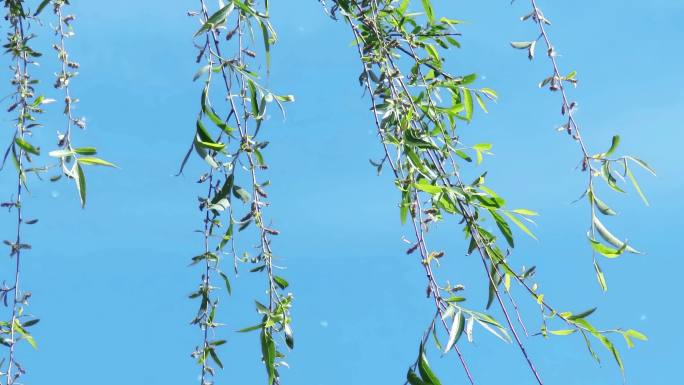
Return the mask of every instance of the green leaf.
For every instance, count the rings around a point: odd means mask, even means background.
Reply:
[[[440,58],[439,54],[437,50],[433,45],[426,43],[425,42],[424,47],[427,52],[433,60],[434,63],[438,63],[438,65],[441,64]]]
[[[291,328],[289,324],[285,324],[283,329],[285,337],[286,344],[290,349],[294,349],[294,342],[293,333]]]
[[[223,369],[223,365],[218,356],[214,348],[209,348],[209,353],[213,361],[222,369]]]
[[[239,186],[235,185],[233,188],[233,194],[236,198],[241,199],[244,203],[248,203],[251,199],[251,197],[249,193],[244,189]]]
[[[595,259],[593,262],[598,282],[604,292],[608,290],[607,283],[604,275],[597,261]]]
[[[548,332],[554,335],[560,336],[564,336],[572,334],[577,331],[575,330],[577,329],[564,329],[560,330],[549,330]]]
[[[447,353],[454,345],[458,341],[462,334],[464,330],[465,324],[465,318],[462,311],[460,309],[456,314],[453,319],[452,325],[450,329],[449,335],[449,339],[443,353]]]
[[[617,181],[613,175],[612,174],[610,169],[609,162],[604,162],[602,168],[602,175],[606,181],[610,188],[618,192],[624,193],[624,189],[623,191],[617,184]]]
[[[51,0],[43,0],[36,9],[35,13],[34,11],[34,16],[38,16],[43,10],[46,6],[50,4]]]
[[[274,278],[273,278],[278,287],[283,290],[287,288],[289,285],[288,281],[283,278],[279,276],[274,276]]]
[[[40,155],[40,149],[37,147],[35,147],[23,139],[19,137],[18,136],[15,140],[16,144],[22,149],[27,152],[36,155]]]
[[[250,79],[249,78],[247,83],[250,93],[250,99],[252,111],[252,115],[256,118],[260,117],[259,116],[259,107],[257,99],[257,91],[255,83]]]
[[[473,101],[471,91],[468,89],[462,89],[463,105],[464,103],[465,109],[465,118],[469,123],[472,119],[473,111]]]
[[[624,157],[634,162],[643,168],[654,176],[656,176],[656,174],[655,170],[644,161],[635,157],[631,156],[626,156]]]
[[[192,37],[196,37],[205,32],[213,29],[217,26],[224,23],[231,12],[235,8],[232,0],[231,3],[223,7],[213,14],[205,23]]]
[[[73,152],[80,155],[95,155],[97,152],[96,148],[92,147],[81,147],[79,148],[75,148],[74,147]]]
[[[538,240],[536,236],[523,224],[520,220],[510,213],[504,211],[504,214],[512,221],[522,230],[533,239]]]
[[[596,338],[600,340],[600,341],[613,355],[615,361],[618,366],[623,374],[624,372],[624,366],[618,351],[617,350],[609,339],[602,335],[601,334],[593,333]]]
[[[608,157],[616,150],[618,146],[620,141],[620,137],[618,135],[614,135],[612,138],[612,141],[611,146],[608,151],[606,151],[603,155],[603,157]]]
[[[217,250],[222,250],[228,242],[232,239],[233,233],[233,223],[232,220],[229,226],[221,240],[217,247]]]
[[[237,332],[242,333],[248,332],[260,329],[265,325],[263,323],[255,325],[238,330],[237,331]]]
[[[434,12],[432,5],[430,0],[421,0],[429,24],[433,24],[435,19]]]
[[[529,47],[535,42],[533,41],[518,41],[516,42],[511,42],[510,44],[513,48],[520,49],[529,49]]]
[[[196,137],[194,141],[194,146],[193,146],[198,155],[206,161],[213,169],[217,169],[219,166],[218,164],[211,154],[207,153],[207,152],[204,147],[200,144],[198,139]]]
[[[597,197],[596,197],[594,193],[590,191],[588,195],[589,195],[589,198],[593,200],[593,202],[602,214],[609,216],[613,216],[618,214],[606,204]]]
[[[574,321],[579,319],[583,319],[587,317],[596,311],[596,308],[592,308],[590,309],[585,311],[578,314],[567,317],[568,320]]]
[[[489,208],[488,210],[494,219],[498,228],[504,236],[507,242],[510,247],[514,247],[514,241],[512,233],[510,227],[503,217],[495,211]]]
[[[611,233],[599,220],[595,215],[593,218],[593,223],[597,231],[602,238],[607,242],[618,248],[624,248],[628,252],[636,254],[643,254],[632,247],[623,242]]]
[[[521,215],[528,216],[537,216],[540,215],[536,212],[531,210],[525,209],[515,209],[511,211],[513,212]]]
[[[259,19],[257,19],[260,25],[264,44],[266,68],[268,72],[270,69],[271,54],[270,51],[270,39],[268,27],[267,23],[263,22]]]
[[[484,87],[486,88],[481,88],[479,91],[483,93],[491,100],[496,100],[498,97],[498,95],[494,89],[488,88]]]
[[[193,76],[193,81],[195,81],[200,78],[203,74],[207,72],[211,69],[211,65],[205,65],[196,71],[196,72]]]
[[[215,142],[206,129],[202,121],[198,119],[196,122],[196,135],[195,144],[207,149],[215,151],[221,151],[225,148],[225,144]]]
[[[648,340],[647,336],[633,329],[629,329],[624,332],[625,334],[630,336],[631,337],[636,338],[643,341],[647,341]]]
[[[413,185],[413,186],[419,190],[426,192],[433,195],[443,192],[443,187],[434,185],[424,180],[421,180]]]
[[[597,252],[609,258],[615,258],[620,256],[624,252],[624,248],[616,249],[606,246],[595,240],[589,237],[588,239],[592,248]]]
[[[407,218],[408,212],[410,205],[410,200],[409,193],[406,191],[402,191],[402,200],[400,206],[400,215],[401,225],[405,224]]]
[[[646,197],[642,191],[636,179],[629,168],[627,166],[625,169],[626,173],[634,187],[646,206],[649,206],[649,203]]]
[[[486,152],[491,150],[493,146],[489,143],[480,143],[472,146],[472,148],[478,151]]]
[[[479,94],[476,93],[475,96],[476,96],[476,100],[481,109],[486,113],[488,113],[488,111],[484,102],[482,98]]]
[[[95,165],[111,167],[118,168],[115,164],[109,162],[101,159],[100,158],[90,157],[79,157],[77,160],[78,163],[85,165]]]
[[[276,351],[275,342],[269,333],[267,333],[265,329],[262,329],[261,335],[261,339],[262,353],[263,359],[268,375],[268,384],[271,385],[274,383],[275,377],[275,361]]]
[[[80,199],[82,207],[85,207],[86,201],[86,182],[84,173],[82,168],[80,164],[76,162],[75,167],[77,172],[73,173],[76,184]]]
[[[428,385],[441,385],[440,381],[430,367],[428,363],[427,358],[423,351],[421,346],[421,349],[419,363],[418,367],[423,381]]]
[[[479,318],[475,318],[475,321],[492,334],[500,339],[505,342],[509,343],[511,342],[511,338],[510,337],[504,328],[499,326],[497,328],[499,332],[498,332],[493,328],[486,322],[484,322]]]
[[[223,272],[219,272],[220,275],[224,281],[228,294],[231,295],[232,293],[231,285],[228,276]]]

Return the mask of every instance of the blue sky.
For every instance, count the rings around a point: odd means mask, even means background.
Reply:
[[[73,1],[78,36],[69,45],[83,70],[72,86],[90,126],[74,142],[97,146],[104,158],[116,162],[122,170],[93,170],[88,174],[89,204],[81,211],[72,184],[35,183],[25,210],[41,221],[25,233],[34,248],[24,259],[24,286],[33,293],[31,309],[42,321],[33,331],[41,349],[19,351],[29,372],[24,383],[117,384],[195,383],[199,370],[188,356],[201,337],[189,324],[196,305],[185,298],[199,280],[200,271],[186,266],[201,247],[195,180],[203,165],[193,158],[185,177],[173,177],[193,133],[200,88],[190,80],[196,69],[191,37],[197,25],[184,14],[195,2],[119,0],[114,7],[91,1]],[[456,74],[479,73],[479,84],[498,90],[500,101],[461,130],[467,143],[493,142],[495,154],[470,173],[489,170],[488,183],[514,206],[539,210],[538,242],[520,237],[512,262],[518,265],[538,265],[538,280],[547,298],[561,308],[576,311],[596,306],[595,325],[633,327],[651,338],[630,351],[618,340],[626,367],[627,385],[665,384],[678,375],[677,356],[684,340],[676,327],[683,314],[674,287],[684,266],[678,247],[683,186],[679,153],[684,82],[681,72],[684,4],[676,0],[539,2],[553,23],[550,32],[565,71],[578,70],[581,85],[571,93],[579,104],[578,118],[591,148],[602,151],[615,133],[623,137],[620,150],[648,160],[659,172],[658,178],[637,172],[652,207],[644,207],[631,189],[626,197],[604,194],[621,215],[609,225],[648,254],[601,261],[611,289],[604,295],[596,285],[584,232],[588,223],[586,206],[570,204],[583,190],[584,176],[574,170],[579,154],[575,144],[554,130],[561,123],[559,97],[535,86],[551,69],[542,54],[531,64],[522,52],[511,49],[507,42],[535,38],[533,27],[518,20],[530,7],[522,0],[510,5],[508,1],[437,1],[438,14],[468,21],[461,28],[463,49],[448,54],[447,68]],[[410,232],[400,226],[395,188],[389,175],[377,176],[367,160],[381,156],[367,102],[357,81],[360,70],[348,27],[325,17],[316,1],[272,2],[272,18],[281,40],[274,50],[270,87],[297,96],[284,121],[275,114],[267,124],[271,206],[267,214],[282,232],[275,244],[296,297],[293,311],[296,346],[282,375],[284,385],[402,384],[407,365],[415,359],[418,340],[432,313],[419,261],[404,254],[403,236]],[[255,322],[252,300],[263,293],[262,276],[243,271],[234,282],[234,295],[223,300],[220,319],[228,324],[221,334],[230,342],[221,350],[226,367],[216,383],[265,384],[265,375],[259,359],[258,335],[231,332]],[[618,369],[603,351],[603,368],[594,363],[577,336],[544,340],[535,337],[525,341],[547,384],[609,385],[622,383]],[[478,384],[533,384],[517,349],[479,331],[474,344],[462,346]],[[450,253],[440,276],[465,282],[471,307],[482,307],[486,294],[474,259],[463,256],[464,244],[447,224],[432,233],[434,245],[444,245]],[[432,363],[445,384],[466,383],[454,356],[432,353]],[[44,148],[49,148],[62,120],[56,108],[45,117]],[[10,196],[14,178],[11,168],[0,173],[4,196]],[[524,316],[531,330],[538,326],[537,310],[526,303]],[[38,72],[49,88],[52,62],[45,60]],[[13,214],[0,221],[0,234],[12,234]],[[9,140],[10,118],[5,114],[3,140]]]

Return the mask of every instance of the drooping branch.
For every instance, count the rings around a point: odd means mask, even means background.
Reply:
[[[73,25],[75,14],[65,13],[66,7],[70,5],[69,0],[51,0],[53,12],[57,20],[53,30],[57,40],[52,46],[56,53],[61,69],[56,73],[54,87],[63,91],[63,113],[65,117],[65,132],[57,131],[57,149],[50,152],[50,156],[58,159],[62,174],[74,182],[79,195],[82,207],[85,207],[87,195],[87,188],[84,170],[86,166],[94,166],[117,167],[112,163],[97,157],[97,149],[93,147],[74,147],[72,140],[73,127],[77,127],[83,131],[86,127],[86,118],[75,116],[74,111],[79,100],[72,96],[71,87],[72,80],[78,75],[79,63],[72,59],[67,48],[67,40],[75,36]],[[50,179],[55,182],[63,175],[57,175]],[[39,8],[37,15],[43,9]]]
[[[257,312],[261,314],[261,323],[240,331],[260,330],[260,344],[269,384],[279,384],[278,366],[285,365],[283,352],[278,350],[276,338],[279,334],[289,348],[293,348],[290,312],[292,295],[282,293],[289,285],[285,279],[275,274],[276,267],[273,262],[272,238],[280,233],[266,222],[264,210],[268,205],[266,188],[269,183],[261,180],[260,171],[267,168],[262,150],[269,144],[259,138],[268,105],[274,102],[282,109],[282,103],[293,101],[293,97],[274,94],[259,82],[259,73],[251,69],[258,50],[248,43],[247,36],[252,33],[252,27],[255,23],[262,34],[264,62],[267,68],[270,64],[270,49],[275,40],[275,33],[268,18],[267,1],[263,10],[257,10],[255,2],[232,1],[212,13],[203,0],[199,13],[201,26],[194,37],[202,37],[203,43],[197,46],[199,52],[198,61],[204,60],[205,64],[197,73],[195,80],[206,74],[193,148],[207,163],[211,169],[200,178],[200,183],[209,183],[208,195],[201,199],[200,209],[205,211],[205,251],[192,262],[205,261],[202,287],[190,297],[202,297],[202,302],[197,316],[194,321],[204,332],[203,346],[197,348],[193,354],[202,365],[201,385],[211,383],[207,378],[215,373],[207,361],[210,357],[219,367],[223,367],[214,348],[226,342],[212,340],[217,324],[213,317],[219,299],[210,295],[215,289],[211,284],[212,275],[220,275],[230,292],[228,277],[218,268],[224,248],[230,242],[236,273],[238,261],[255,263],[252,272],[266,271],[267,280],[268,306],[257,301]],[[234,232],[246,230],[251,225],[256,228],[257,255],[251,258],[247,251],[239,258],[234,243]],[[215,73],[220,74],[219,92],[225,94],[226,106],[211,104],[213,77]],[[216,231],[222,226],[221,215],[227,212],[229,222],[217,245],[210,249],[209,243],[217,236]],[[219,131],[215,139],[203,122],[206,117]],[[249,208],[245,214],[239,214],[233,197],[241,201]],[[251,193],[236,184],[244,178],[249,182]],[[227,109],[224,119],[217,110]],[[226,45],[231,56],[224,55]],[[239,174],[239,170],[247,170],[246,175]],[[228,43],[221,42],[223,34]]]
[[[35,342],[27,329],[39,321],[24,311],[31,293],[21,290],[21,262],[23,251],[32,248],[22,237],[22,225],[35,223],[37,221],[25,219],[22,197],[26,183],[26,173],[32,170],[26,166],[32,162],[32,157],[40,155],[40,150],[28,141],[32,133],[32,128],[38,126],[34,123],[36,115],[41,112],[42,97],[36,97],[32,79],[28,69],[34,59],[40,55],[29,46],[29,42],[34,36],[26,31],[31,27],[22,0],[5,1],[6,17],[10,27],[6,46],[13,59],[11,68],[13,75],[11,82],[15,89],[8,112],[16,111],[15,128],[6,156],[11,156],[17,172],[16,197],[1,206],[16,210],[16,233],[13,241],[5,240],[5,244],[10,247],[10,257],[14,259],[13,284],[9,287],[3,285],[1,294],[4,304],[9,303],[11,310],[10,320],[0,322],[1,343],[9,348],[6,368],[3,373],[6,385],[13,385],[26,372],[17,359],[16,348],[18,341],[25,340],[35,348]]]
[[[552,43],[546,28],[551,23],[544,15],[535,0],[530,0],[532,11],[521,18],[522,22],[529,20],[535,23],[539,34],[536,40],[511,42],[512,47],[527,51],[529,60],[534,60],[537,42],[541,40],[546,48],[546,55],[549,59],[552,70],[551,75],[539,83],[540,88],[547,87],[550,91],[559,93],[561,97],[561,113],[568,119],[558,130],[565,132],[577,143],[581,153],[580,169],[587,174],[588,180],[580,199],[585,198],[589,201],[590,219],[587,236],[592,250],[593,264],[598,282],[603,291],[607,291],[607,282],[595,255],[600,254],[609,258],[616,258],[626,252],[637,254],[642,253],[610,232],[599,218],[597,211],[606,216],[616,215],[616,212],[597,196],[595,182],[597,178],[602,178],[611,189],[621,193],[626,192],[618,184],[618,178],[623,180],[629,178],[636,191],[648,206],[648,202],[629,166],[630,162],[641,167],[655,176],[655,170],[642,160],[628,155],[615,158],[611,157],[619,145],[620,136],[614,135],[608,151],[592,154],[583,136],[575,114],[577,110],[577,102],[571,100],[567,91],[567,84],[578,85],[577,73],[573,71],[566,75],[561,73],[556,49]],[[622,172],[613,171],[613,168],[622,168]]]
[[[420,2],[425,13],[425,24],[417,19],[418,14],[409,12],[411,1],[335,1],[328,13],[334,18],[340,13],[352,29],[363,69],[360,80],[371,98],[371,106],[384,154],[381,160],[373,163],[380,170],[388,163],[395,177],[395,184],[401,193],[400,212],[403,222],[410,216],[415,240],[406,253],[418,251],[428,279],[428,294],[435,302],[435,317],[440,317],[448,338],[444,351],[456,350],[469,380],[475,382],[462,356],[456,346],[463,332],[471,342],[475,323],[506,341],[515,341],[537,383],[543,383],[517,331],[503,295],[508,296],[523,330],[528,334],[510,287],[511,280],[520,283],[528,297],[541,306],[543,323],[540,335],[581,333],[593,355],[587,335],[595,337],[612,353],[621,365],[617,351],[604,334],[616,332],[636,336],[638,332],[619,329],[596,330],[586,319],[593,311],[574,314],[569,312],[557,313],[535,286],[525,282],[533,276],[534,267],[518,274],[509,264],[508,257],[515,244],[510,222],[529,235],[535,237],[523,221],[529,221],[537,213],[524,209],[506,209],[504,199],[485,185],[485,173],[468,185],[461,178],[461,162],[473,162],[472,152],[479,165],[493,145],[484,143],[467,146],[460,140],[460,122],[471,123],[476,102],[486,113],[486,99],[496,99],[496,93],[488,88],[472,88],[477,75],[453,76],[445,70],[440,48],[459,47],[452,29],[460,21],[436,17],[429,0]],[[505,320],[504,326],[487,314],[464,307],[460,304],[465,298],[453,294],[463,290],[462,285],[439,285],[433,269],[448,259],[445,251],[429,250],[425,237],[429,227],[450,215],[455,216],[463,226],[463,232],[470,241],[467,254],[477,253],[482,262],[489,292],[487,308],[496,301]],[[419,357],[409,369],[407,383],[439,383],[428,366],[424,349],[427,336],[432,332],[439,344],[434,318],[422,338]],[[496,236],[483,227],[486,214],[494,221],[509,250],[504,250]],[[555,318],[565,323],[572,329],[547,331],[546,321]]]

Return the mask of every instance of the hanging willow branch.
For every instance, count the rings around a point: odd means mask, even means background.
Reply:
[[[610,232],[598,217],[597,211],[606,216],[613,216],[617,213],[597,196],[597,192],[594,181],[599,177],[613,190],[624,194],[624,190],[618,183],[618,177],[624,181],[628,178],[644,203],[648,206],[648,201],[629,167],[630,163],[636,164],[655,176],[655,170],[642,160],[630,155],[612,157],[619,144],[620,137],[616,135],[612,137],[611,144],[607,151],[594,154],[590,152],[581,132],[580,127],[575,117],[577,103],[570,100],[566,91],[566,85],[571,84],[576,87],[578,82],[577,73],[573,71],[566,75],[561,74],[557,59],[557,53],[550,39],[545,26],[551,25],[549,21],[543,14],[536,1],[531,0],[532,11],[521,18],[522,21],[531,20],[538,28],[539,34],[536,40],[512,42],[512,47],[527,51],[529,60],[533,60],[537,42],[542,39],[546,47],[546,52],[552,67],[552,74],[539,83],[540,88],[547,87],[550,91],[560,93],[562,101],[561,112],[568,120],[558,130],[567,133],[578,145],[581,151],[580,169],[588,174],[587,186],[578,200],[586,197],[589,203],[590,211],[590,223],[587,235],[592,251],[593,264],[598,282],[603,291],[607,290],[606,280],[596,257],[597,253],[609,258],[616,258],[626,252],[638,254],[642,253]],[[613,170],[622,168],[621,172]]]
[[[21,258],[24,251],[32,248],[22,238],[22,224],[34,224],[38,220],[25,220],[22,195],[27,187],[26,173],[36,172],[36,168],[28,167],[33,161],[33,156],[40,155],[40,149],[29,142],[34,127],[41,126],[35,122],[38,114],[42,113],[42,105],[45,101],[44,96],[36,96],[34,86],[38,82],[31,78],[28,68],[40,54],[28,45],[35,36],[29,32],[31,25],[22,1],[5,1],[6,14],[5,18],[10,28],[4,48],[12,56],[13,62],[10,68],[13,73],[11,83],[15,89],[8,112],[16,112],[15,131],[11,142],[4,156],[3,163],[10,155],[17,171],[16,196],[8,202],[1,203],[3,207],[16,210],[16,235],[14,241],[4,240],[5,244],[10,247],[10,257],[14,259],[14,274],[12,287],[3,283],[1,295],[4,303],[11,308],[11,316],[9,320],[0,322],[0,342],[9,348],[7,360],[3,359],[3,363],[7,363],[6,369],[2,366],[5,385],[12,385],[26,372],[17,359],[16,350],[17,343],[24,339],[35,348],[37,345],[27,329],[39,321],[25,311],[31,293],[21,289],[20,281],[21,275]]]
[[[428,364],[426,356],[426,343],[431,332],[443,353],[455,350],[471,384],[475,381],[457,344],[464,333],[472,342],[474,325],[478,325],[505,341],[515,341],[537,383],[542,384],[542,380],[517,331],[504,296],[508,297],[517,314],[518,307],[511,290],[511,280],[519,283],[527,297],[539,305],[543,322],[540,335],[581,334],[593,356],[597,357],[592,349],[589,337],[594,337],[608,349],[622,369],[619,353],[606,335],[610,333],[621,333],[631,346],[631,338],[646,338],[636,331],[619,329],[597,330],[586,319],[595,309],[577,314],[556,311],[539,292],[537,285],[528,283],[535,271],[534,267],[517,274],[508,262],[510,251],[515,245],[511,222],[530,236],[535,237],[524,223],[537,213],[526,209],[506,209],[504,199],[485,185],[486,172],[469,184],[462,181],[460,168],[463,161],[481,163],[493,145],[486,143],[466,146],[460,138],[460,125],[472,121],[476,102],[486,113],[486,100],[496,100],[497,94],[489,88],[474,88],[475,74],[460,76],[451,75],[445,69],[440,50],[459,46],[454,28],[460,21],[446,18],[437,18],[429,0],[421,1],[423,15],[409,12],[410,0],[337,0],[328,13],[334,18],[339,12],[351,28],[364,67],[359,80],[371,96],[371,108],[384,153],[381,160],[373,163],[380,170],[389,164],[400,193],[400,215],[402,223],[410,218],[414,241],[407,254],[418,253],[427,278],[427,293],[435,303],[435,314],[421,340],[418,359],[409,369],[406,380],[411,384],[440,384],[439,380]],[[462,306],[462,285],[440,284],[435,275],[435,268],[449,260],[444,250],[432,250],[427,245],[426,234],[430,227],[450,215],[459,218],[463,233],[469,241],[468,254],[475,252],[482,261],[485,284],[489,289],[488,309],[495,299],[506,322],[501,323],[488,314]],[[501,246],[497,236],[486,229],[486,219],[491,219],[505,240],[506,246]],[[553,319],[565,324],[568,329],[548,330],[546,322]],[[448,342],[442,345],[436,326],[441,323]]]
[[[218,9],[211,13],[204,0],[200,0],[201,11],[189,13],[199,16],[201,26],[194,36],[199,43],[197,61],[205,63],[195,75],[195,80],[205,77],[200,106],[193,143],[181,166],[181,173],[193,149],[208,164],[209,170],[200,177],[199,183],[206,183],[208,187],[207,195],[200,198],[200,210],[204,212],[204,252],[193,258],[192,263],[204,263],[204,271],[199,289],[189,297],[201,299],[198,313],[192,323],[198,325],[203,333],[202,345],[196,348],[193,355],[201,366],[201,385],[210,384],[215,372],[209,360],[221,368],[224,367],[215,348],[226,342],[215,338],[216,328],[221,325],[215,321],[215,315],[219,300],[212,282],[214,276],[220,276],[230,294],[229,278],[220,268],[221,256],[233,254],[236,274],[238,261],[255,264],[250,272],[264,272],[266,276],[267,304],[256,301],[257,312],[261,315],[261,323],[239,331],[260,330],[260,343],[269,385],[280,383],[278,368],[286,364],[284,352],[278,348],[278,335],[290,349],[294,347],[291,325],[290,309],[293,297],[284,291],[290,284],[276,273],[277,266],[273,264],[272,237],[280,233],[264,219],[264,210],[268,205],[266,188],[270,182],[262,180],[261,171],[268,168],[263,153],[269,142],[259,139],[262,125],[267,116],[267,106],[275,102],[283,112],[283,103],[293,101],[294,97],[274,94],[260,82],[257,67],[258,47],[252,47],[253,35],[258,32],[263,40],[263,63],[267,71],[270,64],[270,49],[277,39],[268,17],[268,2],[264,3],[263,11],[257,8],[256,2],[233,0],[219,3]],[[234,232],[247,230],[252,225],[259,243],[255,246],[256,255],[245,252],[239,257],[235,245]],[[214,93],[223,95],[228,105],[211,104]],[[236,198],[247,206],[246,214],[234,206]],[[239,185],[243,179],[250,187],[249,191]],[[205,119],[215,128],[211,130],[205,126]],[[221,109],[226,109],[225,118],[220,117]],[[212,88],[216,81],[221,91]],[[230,243],[230,251],[223,251]],[[222,51],[232,52],[227,57]],[[221,219],[225,212],[227,219]]]
[[[3,282],[0,293],[3,303],[12,309],[9,321],[0,321],[0,342],[9,348],[8,356],[0,365],[5,385],[15,384],[25,372],[24,368],[18,361],[16,355],[16,344],[23,339],[35,348],[36,344],[28,329],[39,321],[26,311],[31,293],[22,289],[20,284],[22,252],[32,247],[22,239],[22,226],[36,224],[38,219],[25,219],[24,194],[28,189],[28,174],[38,176],[58,167],[58,165],[33,166],[40,155],[40,148],[34,144],[34,130],[42,125],[36,120],[43,111],[43,106],[56,101],[38,94],[35,86],[40,82],[31,76],[29,68],[38,64],[35,59],[42,55],[29,45],[38,36],[30,32],[38,16],[51,3],[59,22],[55,32],[59,38],[59,43],[54,45],[62,68],[55,87],[65,89],[65,114],[68,118],[66,134],[58,133],[58,149],[50,152],[50,156],[59,158],[63,174],[75,180],[82,204],[85,205],[86,186],[82,165],[115,166],[108,162],[92,156],[97,153],[93,147],[72,148],[70,137],[72,123],[82,128],[85,124],[83,118],[74,118],[71,113],[72,105],[75,101],[69,96],[68,80],[76,74],[66,68],[76,69],[78,65],[69,59],[65,46],[65,39],[73,35],[69,24],[75,18],[71,15],[63,15],[61,7],[70,3],[66,0],[42,0],[32,13],[23,0],[5,0],[4,4],[6,12],[5,19],[9,26],[4,52],[12,56],[11,70],[13,74],[11,83],[15,90],[11,97],[11,104],[7,111],[16,114],[14,131],[12,139],[3,156],[1,169],[10,158],[17,171],[16,195],[0,205],[16,212],[16,235],[14,240],[3,241],[10,247],[10,257],[14,259],[13,285],[9,286]],[[61,175],[50,176],[51,182],[60,179]]]
[[[66,128],[64,133],[57,131],[57,149],[48,153],[52,157],[58,158],[63,175],[74,181],[79,195],[82,207],[85,207],[87,193],[84,166],[96,166],[117,167],[112,163],[94,156],[98,153],[95,147],[74,147],[72,143],[72,133],[74,125],[83,131],[86,127],[86,118],[74,116],[74,110],[79,100],[71,96],[70,81],[77,76],[80,65],[70,57],[66,45],[66,41],[75,35],[72,25],[76,16],[64,12],[64,7],[70,5],[69,0],[52,0],[53,12],[57,20],[53,30],[58,41],[51,46],[56,51],[61,70],[56,73],[54,88],[63,90],[64,104],[63,112],[66,119]],[[42,9],[48,2],[44,1],[35,14],[39,14]],[[58,180],[62,175],[55,175],[52,180]]]

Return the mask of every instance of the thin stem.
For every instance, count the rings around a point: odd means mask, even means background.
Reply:
[[[568,129],[575,140],[579,143],[582,154],[582,170],[588,169],[588,183],[587,192],[593,192],[593,182],[594,170],[591,164],[591,156],[586,146],[579,126],[574,116],[574,104],[570,102],[567,94],[565,85],[559,67],[555,50],[544,25],[545,19],[535,0],[530,0],[533,8],[533,20],[538,27],[540,35],[543,39],[547,49],[547,55],[552,65],[553,71],[553,84],[561,94],[563,106],[562,111],[566,113],[568,117]],[[595,227],[593,219],[595,216],[595,210],[593,200],[590,205],[591,214],[590,223],[590,231],[593,239],[595,237]],[[592,252],[594,260],[595,262],[595,252]]]
[[[12,305],[12,313],[10,325],[10,333],[8,367],[6,375],[6,385],[12,385],[21,374],[21,369],[15,374],[11,373],[14,366],[18,367],[15,356],[16,336],[16,328],[20,303],[20,285],[22,245],[21,232],[23,220],[23,208],[22,197],[24,176],[23,162],[26,152],[19,146],[13,145],[18,149],[17,160],[18,164],[17,195],[15,206],[17,210],[17,219],[15,245],[12,251],[15,257],[15,264]],[[17,82],[17,95],[19,95],[20,114],[17,120],[17,131],[14,137],[24,139],[25,118],[27,113],[28,77],[28,59],[26,51],[22,50],[16,57],[15,81]],[[10,16],[11,22],[14,27],[14,33],[21,41],[22,46],[25,40],[23,17],[19,16]]]

